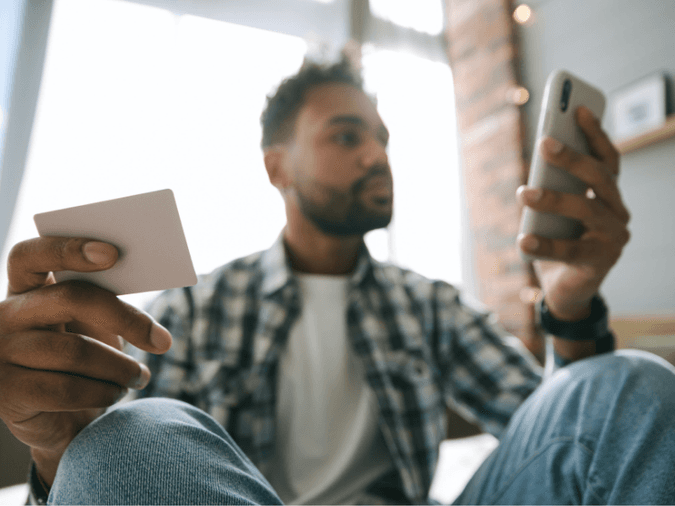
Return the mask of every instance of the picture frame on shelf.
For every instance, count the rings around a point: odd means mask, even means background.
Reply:
[[[665,124],[668,112],[667,93],[667,75],[663,71],[658,71],[641,78],[617,90],[610,95],[611,133],[614,141],[621,141],[659,127]]]

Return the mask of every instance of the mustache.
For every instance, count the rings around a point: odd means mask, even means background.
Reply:
[[[385,177],[388,181],[393,187],[393,180],[390,168],[386,165],[376,165],[371,168],[366,175],[359,179],[353,184],[352,189],[354,194],[359,193],[368,182],[372,179],[378,177]]]

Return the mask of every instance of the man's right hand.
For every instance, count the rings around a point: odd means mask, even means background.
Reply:
[[[21,242],[11,250],[8,260],[8,296],[0,305],[0,417],[16,437],[31,448],[31,454],[42,479],[51,486],[61,456],[74,437],[109,406],[118,401],[128,390],[145,388],[151,375],[148,369],[121,351],[125,340],[149,353],[165,353],[171,346],[171,335],[147,314],[120,300],[112,293],[89,283],[76,281],[56,283],[52,272],[66,270],[89,272],[106,270],[117,262],[118,252],[113,246],[84,239],[56,237],[43,237]]]

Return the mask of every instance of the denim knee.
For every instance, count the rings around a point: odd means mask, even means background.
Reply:
[[[578,436],[585,432],[594,432],[596,427],[614,419],[639,421],[649,414],[663,421],[670,416],[675,417],[675,368],[665,360],[653,354],[636,350],[620,350],[616,352],[600,355],[580,360],[558,370],[529,398],[520,410],[533,426],[540,424],[551,428],[542,432],[542,436],[569,435],[573,429]]]
[[[269,484],[222,427],[207,414],[188,404],[170,399],[155,398],[134,401],[117,406],[90,424],[74,439],[62,458],[50,496],[50,502],[74,504],[221,504],[244,503],[276,503],[280,501]]]
[[[672,504],[675,460],[675,433],[672,429],[672,421],[675,417],[675,368],[661,358],[647,352],[622,350],[574,362],[559,370],[533,393],[515,414],[499,446],[475,476],[460,500],[475,504],[587,503],[606,504]]]
[[[583,440],[586,434],[597,434],[597,430],[603,426],[611,435],[621,431],[634,431],[636,426],[653,427],[649,430],[659,431],[675,417],[675,367],[656,355],[638,350],[620,350],[572,363],[558,371],[542,386],[545,393],[539,402],[549,402],[554,399],[551,420],[564,419],[575,428],[576,436]]]
[[[595,457],[586,474],[588,487],[604,504],[631,503],[639,499],[647,504],[671,504],[675,489],[672,478],[675,449],[675,433],[672,429],[672,421],[675,417],[675,368],[665,360],[651,353],[635,350],[620,350],[615,353],[597,357],[585,363],[581,361],[570,369],[571,376],[579,375],[579,380],[586,383],[583,396],[594,401],[582,403],[582,409],[588,413],[595,407],[599,413],[595,416],[586,416],[579,426],[581,430],[577,439],[593,450]],[[635,488],[639,482],[640,493],[635,495]],[[593,426],[598,429],[594,434]]]
[[[603,354],[573,363],[562,370],[568,369],[570,381],[579,381],[590,380],[596,383],[608,383],[613,387],[637,388],[644,387],[666,400],[675,396],[675,367],[664,359],[652,353],[639,350],[623,349],[612,353]]]
[[[129,451],[136,453],[151,452],[158,446],[165,443],[167,432],[176,423],[186,424],[194,426],[206,426],[209,430],[226,435],[221,426],[204,413],[184,402],[165,398],[149,398],[122,403],[115,406],[88,426],[73,440],[64,457],[69,457],[69,453],[86,453],[90,459],[94,459],[110,445],[114,447],[116,455],[120,456]],[[100,457],[110,458],[106,453]]]

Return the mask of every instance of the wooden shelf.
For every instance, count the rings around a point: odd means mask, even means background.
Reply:
[[[651,130],[631,138],[626,139],[616,143],[616,147],[621,154],[625,154],[645,147],[675,136],[675,115],[671,115],[661,127]]]

